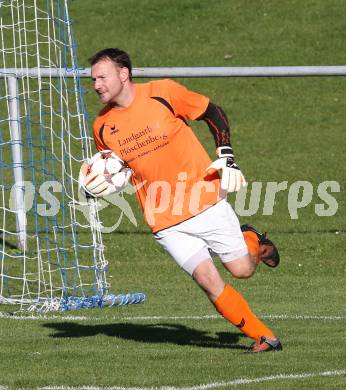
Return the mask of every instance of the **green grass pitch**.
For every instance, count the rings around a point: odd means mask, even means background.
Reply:
[[[262,265],[251,280],[234,281],[221,270],[226,279],[242,292],[254,310],[282,338],[283,352],[254,356],[243,353],[251,341],[218,316],[204,295],[154,241],[133,198],[128,198],[139,224],[136,228],[125,218],[115,233],[104,235],[106,257],[110,262],[109,277],[113,292],[144,291],[148,300],[141,306],[51,314],[41,318],[21,319],[0,308],[0,386],[11,389],[42,388],[121,388],[224,389],[233,387],[248,389],[346,389],[346,256],[346,229],[345,194],[346,174],[345,99],[346,79],[342,77],[307,77],[302,78],[232,78],[180,79],[185,85],[210,97],[226,111],[232,124],[233,142],[237,160],[248,181],[264,183],[258,208],[252,215],[240,215],[241,223],[249,223],[268,232],[281,250],[282,264],[274,271]],[[79,65],[88,66],[87,59],[98,50],[107,47],[120,47],[131,53],[135,67],[158,66],[236,66],[345,65],[346,2],[339,0],[280,1],[276,0],[222,0],[218,1],[196,0],[103,0],[77,0],[69,2],[75,37],[78,43]],[[320,182],[338,182],[340,191],[331,193],[339,207],[333,216],[318,216],[318,204],[328,207],[318,193]],[[298,182],[310,182],[314,191],[308,205],[298,210],[293,220],[288,205]],[[287,182],[287,188],[277,193],[272,215],[264,215],[265,187],[268,182]],[[193,127],[210,154],[214,153],[213,140],[205,124],[193,123]],[[85,80],[87,112],[93,117],[100,108],[89,81]],[[117,210],[108,209],[104,216],[106,225],[117,217]],[[297,201],[304,195],[301,187]],[[230,196],[229,201],[233,204],[236,197]]]

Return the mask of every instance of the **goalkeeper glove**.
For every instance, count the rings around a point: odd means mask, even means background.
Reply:
[[[129,182],[133,171],[129,168],[123,168],[122,170],[112,175],[103,174],[99,174],[91,172],[90,174],[86,176],[84,183],[84,188],[91,196],[96,197],[104,197],[112,194],[121,192],[126,186]]]
[[[236,192],[240,190],[240,188],[247,185],[247,183],[242,173],[237,165],[234,161],[233,149],[229,146],[222,146],[218,147],[216,153],[219,158],[210,165],[206,170],[208,174],[212,174],[219,170],[222,170],[221,181],[221,190],[225,192]]]
[[[80,190],[88,196],[95,197],[104,197],[116,193],[121,192],[126,186],[129,182],[133,171],[129,168],[123,168],[122,170],[112,175],[108,174],[100,174],[93,172],[85,175],[85,174],[81,168],[79,179],[79,186]]]
[[[84,181],[83,186],[86,192],[90,195],[94,197],[103,197],[109,195],[114,192],[115,192],[115,189],[107,179],[105,175],[104,174],[100,174],[96,172],[91,172],[86,176]]]

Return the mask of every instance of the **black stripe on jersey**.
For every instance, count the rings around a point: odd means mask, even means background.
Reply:
[[[152,96],[151,98],[156,100],[162,104],[171,111],[172,114],[175,115],[174,111],[172,107],[168,101],[161,97],[156,96]]]
[[[105,147],[106,149],[110,149],[106,144],[104,141],[103,135],[105,124],[103,124],[100,129],[99,132],[99,138],[100,136],[101,141]]]

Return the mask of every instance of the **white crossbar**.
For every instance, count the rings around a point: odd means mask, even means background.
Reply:
[[[133,68],[133,76],[147,78],[176,77],[291,77],[314,76],[346,76],[346,66],[266,66],[262,67],[157,67]],[[18,77],[28,76],[35,77],[39,74],[43,77],[57,77],[62,75],[65,77],[73,77],[76,73],[76,69],[44,68],[39,69],[37,68],[9,68],[0,70],[0,79],[10,75]],[[90,77],[90,68],[82,68],[77,70],[79,77]]]

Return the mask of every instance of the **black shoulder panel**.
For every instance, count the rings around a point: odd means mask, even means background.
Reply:
[[[156,100],[162,104],[171,111],[172,114],[175,115],[174,111],[172,107],[168,101],[161,97],[156,96],[152,96],[151,98]]]
[[[108,149],[111,149],[105,144],[103,136],[104,129],[104,125],[106,124],[103,124],[100,129],[99,132],[99,136],[104,146]]]

